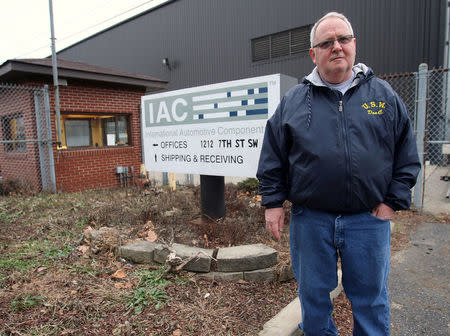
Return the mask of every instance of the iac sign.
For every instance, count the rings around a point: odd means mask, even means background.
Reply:
[[[151,124],[164,122],[166,123],[177,122],[181,122],[185,120],[188,114],[188,111],[181,112],[177,112],[178,105],[187,106],[188,104],[185,99],[181,98],[177,98],[171,103],[170,109],[165,100],[163,100],[155,104],[156,106],[152,103],[149,104],[149,108],[147,112],[146,118],[147,122]]]

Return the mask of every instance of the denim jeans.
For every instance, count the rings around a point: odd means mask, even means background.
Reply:
[[[299,295],[302,311],[302,321],[299,326],[307,336],[337,335],[337,330],[331,316],[333,307],[329,294],[337,285],[337,259],[340,254],[342,269],[342,282],[345,292],[351,303],[354,319],[354,328],[353,335],[382,336],[389,335],[390,320],[389,299],[387,284],[390,265],[390,220],[382,220],[369,213],[351,214],[335,214],[309,209],[305,207],[293,205],[291,211],[290,234],[290,243],[292,267],[299,286]]]

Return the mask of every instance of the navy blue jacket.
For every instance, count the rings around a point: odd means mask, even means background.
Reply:
[[[414,186],[420,166],[415,139],[405,105],[389,85],[384,81],[374,76],[372,70],[363,64],[357,64],[353,69],[356,75],[351,87],[343,96],[341,92],[326,87],[320,79],[316,69],[299,84],[290,90],[283,98],[274,114],[267,122],[257,173],[262,200],[262,204],[268,208],[281,207],[285,200],[314,209],[340,213],[353,213],[369,211],[382,202],[397,210],[409,208],[411,196],[410,189]]]

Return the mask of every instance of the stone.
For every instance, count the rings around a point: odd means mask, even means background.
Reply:
[[[263,282],[267,283],[272,282],[276,279],[275,272],[272,268],[266,268],[264,269],[259,269],[257,270],[244,272],[244,280],[248,281],[259,282]]]
[[[294,278],[295,278],[291,265],[283,265],[279,271],[278,276],[278,281],[283,282],[288,281]]]
[[[276,250],[263,244],[253,244],[251,245],[245,245],[223,248],[219,248],[217,256],[217,271],[222,272],[226,272],[249,271],[271,267],[277,264],[278,259],[278,255]]]
[[[117,229],[108,227],[102,227],[98,230],[89,230],[87,233],[87,238],[93,242],[106,239],[113,237],[117,239],[120,237],[120,233]]]
[[[183,267],[183,270],[191,271],[196,272],[209,272],[211,267],[211,262],[213,255],[214,250],[210,249],[206,249],[195,247],[174,243],[172,247],[176,252],[176,256],[184,260],[192,256],[196,256],[197,257],[190,261]],[[154,260],[159,263],[165,263],[166,259],[170,252],[167,248],[161,246],[155,250],[154,256]]]
[[[118,247],[118,256],[132,262],[141,264],[144,263],[150,263],[154,261],[154,252],[157,248],[161,246],[161,244],[155,242],[143,241],[136,241],[123,246]]]
[[[90,247],[92,252],[95,254],[101,251],[114,251],[115,248],[119,243],[121,239],[121,233],[117,229],[108,227],[102,227],[98,230],[86,230],[84,234],[85,234],[86,241]]]

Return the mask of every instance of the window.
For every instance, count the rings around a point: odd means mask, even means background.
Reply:
[[[103,121],[104,144],[105,142],[107,146],[123,145],[128,144],[128,133],[127,122],[126,117],[120,116],[116,117],[112,117],[101,120]]]
[[[308,25],[286,31],[260,37],[251,40],[252,48],[252,61],[256,62],[264,60],[269,60],[280,57],[303,53],[307,52],[310,47],[309,37],[312,26]]]
[[[64,125],[66,137],[66,147],[88,146],[92,145],[91,144],[91,140],[90,119],[66,119]]]
[[[78,147],[104,147],[125,145],[129,145],[129,115],[75,114],[62,114],[63,148]]]
[[[25,132],[24,119],[21,114],[15,114],[17,115],[6,116],[2,118],[2,122],[3,140],[9,141],[5,145],[5,151],[10,152],[26,152],[26,143],[21,141],[25,140]]]

